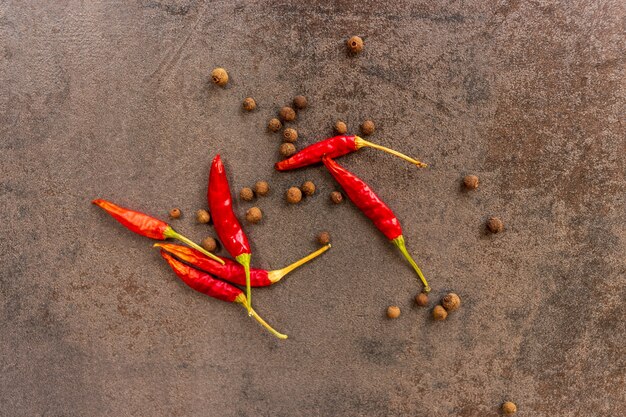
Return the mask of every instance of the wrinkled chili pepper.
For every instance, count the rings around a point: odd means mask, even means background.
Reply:
[[[397,218],[392,211],[374,192],[365,182],[349,171],[344,168],[328,157],[323,157],[322,161],[336,181],[340,184],[350,199],[375,225],[386,237],[395,244],[414,269],[424,286],[424,292],[430,292],[430,287],[420,269],[407,251],[401,227]]]
[[[240,285],[245,285],[246,281],[244,268],[238,263],[230,259],[221,257],[225,264],[221,265],[194,249],[179,245],[166,243],[157,243],[153,245],[162,249],[174,255],[179,259],[199,269],[207,272],[219,278],[232,283]],[[263,269],[253,268],[250,269],[250,279],[251,287],[262,287],[271,285],[279,281],[286,275],[295,269],[320,255],[330,248],[331,244],[327,244],[303,258],[279,270],[268,271]]]
[[[396,151],[367,141],[357,136],[347,135],[340,135],[323,140],[307,147],[303,149],[289,158],[275,164],[275,168],[280,171],[285,171],[303,167],[321,162],[323,156],[325,155],[331,158],[339,157],[358,150],[364,147],[369,147],[381,150],[401,158],[420,167],[425,167],[428,165]]]
[[[249,311],[249,315],[255,318],[261,325],[278,338],[283,339],[287,339],[287,335],[279,333],[268,324],[250,307],[249,303],[244,294],[240,289],[232,285],[217,279],[206,273],[184,264],[173,257],[163,250],[161,250],[161,255],[168,263],[180,279],[191,288],[197,291],[207,295],[224,301],[237,303],[242,305]]]
[[[194,248],[218,262],[222,264],[225,263],[221,259],[214,255],[184,236],[179,234],[170,226],[166,223],[143,213],[128,209],[122,207],[103,199],[96,199],[91,203],[98,205],[119,222],[128,229],[136,233],[153,239],[164,240],[170,238],[176,239]]]
[[[207,194],[208,204],[213,218],[215,231],[223,245],[232,257],[243,266],[245,271],[247,307],[251,313],[251,295],[250,272],[251,250],[246,236],[232,209],[232,200],[228,180],[226,176],[225,168],[219,154],[213,160],[209,176],[209,182]]]

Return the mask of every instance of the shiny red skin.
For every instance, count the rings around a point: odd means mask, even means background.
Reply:
[[[402,235],[402,230],[399,221],[392,211],[374,192],[365,182],[349,171],[344,168],[328,157],[324,157],[323,162],[331,174],[342,187],[351,201],[363,212],[388,239],[392,240]]]
[[[238,296],[243,294],[242,290],[225,282],[219,280],[204,272],[198,270],[182,263],[174,258],[166,252],[162,250],[161,255],[168,263],[177,275],[186,285],[199,292],[218,299],[229,302],[235,302]]]
[[[153,239],[166,240],[165,231],[170,227],[167,223],[140,212],[135,211],[118,206],[104,199],[96,199],[91,203],[98,205],[119,222],[128,229],[136,233]]]
[[[245,253],[250,254],[251,252],[247,238],[239,222],[232,209],[232,200],[229,185],[224,166],[219,155],[214,158],[210,171],[208,191],[207,194],[208,204],[213,221],[215,230],[221,242],[230,255],[235,258],[240,255]]]
[[[333,158],[342,156],[357,150],[356,136],[350,136],[342,135],[329,138],[316,143],[305,148],[295,154],[289,158],[275,164],[275,168],[280,171],[285,171],[307,166],[321,162],[324,155]]]
[[[234,284],[245,285],[245,271],[242,265],[230,259],[226,258],[220,257],[226,264],[222,265],[206,256],[195,249],[180,245],[164,243],[159,245],[162,249],[174,255],[179,259],[199,269],[207,272],[219,278]],[[272,283],[269,278],[267,270],[252,268],[250,270],[250,279],[252,287],[262,287],[271,285]]]

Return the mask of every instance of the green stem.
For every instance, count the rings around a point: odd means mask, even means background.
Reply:
[[[215,255],[207,251],[203,248],[194,242],[182,235],[177,232],[170,227],[168,227],[163,234],[167,238],[171,238],[176,239],[199,251],[207,256],[223,265],[226,263],[221,259]]]
[[[431,291],[431,289],[421,270],[408,252],[406,248],[404,239],[402,235],[392,240],[392,242],[398,247],[401,252],[411,265],[417,274],[424,286],[424,292],[427,293]]]
[[[251,317],[253,314],[251,298],[250,270],[250,266],[251,254],[249,253],[244,253],[239,255],[235,258],[244,268],[246,280],[246,292],[247,304],[246,306]]]

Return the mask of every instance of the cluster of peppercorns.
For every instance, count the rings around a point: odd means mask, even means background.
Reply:
[[[257,181],[254,186],[254,189],[247,187],[242,188],[239,195],[242,200],[247,201],[252,201],[255,197],[260,196],[266,196],[269,192],[269,184],[265,181]],[[254,206],[247,210],[245,216],[248,223],[254,224],[259,223],[262,219],[262,210],[258,207]]]
[[[279,112],[278,118],[272,118],[268,123],[268,129],[272,132],[276,132],[280,131],[285,123],[296,121],[297,116],[296,109],[299,110],[305,109],[308,105],[308,101],[306,97],[302,95],[298,95],[293,100],[293,107],[287,106],[282,107]],[[294,144],[298,138],[298,131],[294,128],[290,127],[283,130],[283,143],[280,145],[279,150],[280,155],[286,158],[291,156],[296,153],[296,148]]]
[[[446,320],[448,313],[455,311],[460,307],[461,303],[460,297],[454,293],[449,293],[441,299],[441,304],[434,307],[432,311],[433,318],[438,321]]]
[[[299,187],[290,187],[286,192],[285,197],[287,202],[291,204],[296,204],[300,202],[304,196],[311,196],[315,193],[316,189],[315,184],[311,181],[306,181]]]

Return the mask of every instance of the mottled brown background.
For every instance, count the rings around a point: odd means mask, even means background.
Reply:
[[[626,4],[622,1],[437,1],[410,2],[236,1],[80,1],[0,0],[0,220],[2,227],[0,246],[0,415],[9,416],[496,416],[502,400],[514,399],[523,417],[622,415],[625,400],[625,224]],[[273,288],[255,291],[255,307],[270,322],[291,336],[287,342],[276,341],[245,316],[244,310],[196,294],[177,281],[147,240],[124,230],[89,201],[98,196],[164,217],[174,205],[185,211],[175,228],[199,240],[213,231],[194,224],[193,211],[204,206],[208,165],[215,152],[223,153],[234,189],[267,178],[274,190],[258,204],[266,213],[262,224],[246,228],[253,243],[254,265],[275,269],[315,248],[313,236],[323,228],[333,232],[334,249]],[[434,286],[433,299],[452,289],[461,295],[464,307],[441,324],[411,302],[417,289],[411,269],[353,205],[331,206],[326,196],[336,185],[321,167],[281,175],[273,171],[280,136],[265,133],[266,121],[298,92],[309,96],[311,107],[298,115],[299,147],[329,135],[335,119],[346,119],[353,132],[360,121],[371,117],[379,127],[372,139],[428,161],[431,169],[421,170],[369,149],[340,160],[374,186],[399,214],[409,246]],[[319,194],[297,206],[286,206],[281,193],[307,178],[318,184]],[[209,70],[217,65],[229,69],[232,81],[224,90],[207,83]],[[367,46],[362,56],[348,57],[343,43],[352,33],[362,35]],[[503,235],[486,236],[482,225],[490,214],[503,217],[507,230]],[[480,175],[482,187],[472,194],[460,190],[460,178],[469,171]],[[243,97],[255,96],[259,111],[246,115],[239,109]],[[403,315],[393,322],[384,318],[384,309],[391,303],[401,306]],[[237,204],[241,214],[250,204]]]

